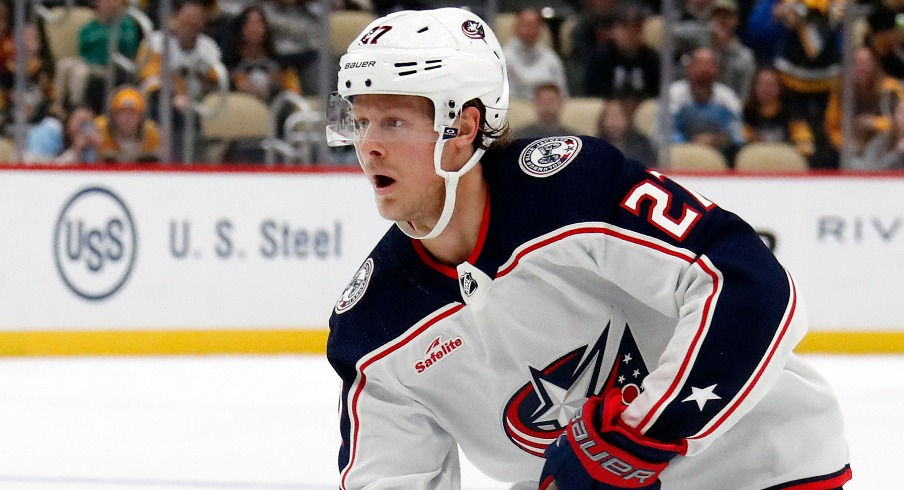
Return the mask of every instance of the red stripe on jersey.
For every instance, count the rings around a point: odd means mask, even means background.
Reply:
[[[505,275],[511,272],[518,264],[521,258],[530,253],[562,239],[575,235],[592,233],[610,236],[632,243],[644,246],[684,260],[690,263],[694,260],[693,256],[687,255],[672,249],[667,248],[654,242],[645,240],[641,238],[628,235],[612,229],[600,227],[582,227],[569,230],[557,235],[544,239],[529,246],[517,253],[510,265],[506,267],[497,274],[497,278]]]
[[[815,481],[784,487],[781,486],[782,490],[825,490],[840,489],[841,486],[852,479],[852,471],[850,467],[848,467],[838,475],[823,480]]]
[[[786,320],[782,326],[777,338],[773,344],[760,368],[754,375],[747,387],[736,400],[712,426],[703,433],[690,437],[693,439],[698,439],[706,437],[722,424],[738,407],[741,403],[749,394],[769,365],[784,337],[787,332],[796,311],[797,299],[796,286],[789,276],[789,281],[791,288],[791,306]],[[834,488],[832,487],[817,487],[820,488]]]
[[[455,268],[439,262],[432,257],[421,242],[420,240],[412,239],[413,246],[417,254],[424,263],[435,270],[446,276],[456,280],[458,279],[458,274]]]
[[[450,266],[439,262],[430,255],[420,240],[411,239],[412,243],[417,254],[425,264],[446,276],[456,280],[458,279],[458,273],[456,268]],[[490,212],[490,203],[488,194],[485,205],[481,225],[475,246],[465,261],[475,264],[482,251],[488,232]]]
[[[655,242],[607,228],[601,227],[582,227],[573,229],[545,239],[531,245],[519,252],[512,261],[510,265],[506,267],[497,274],[497,278],[505,275],[513,270],[518,264],[521,258],[536,250],[567,237],[580,234],[593,233],[606,235],[655,250],[691,263],[695,261],[695,257],[677,250],[668,248]],[[712,279],[713,284],[711,293],[706,299],[701,322],[695,334],[690,349],[674,379],[673,383],[662,397],[657,401],[638,425],[638,429],[643,433],[645,424],[651,423],[652,418],[683,382],[683,376],[696,356],[698,346],[709,323],[713,308],[713,304],[719,288],[719,276],[702,261],[696,261]]]
[[[421,334],[431,326],[457,312],[464,307],[464,304],[456,304],[456,305],[438,314],[434,317],[426,321],[412,333],[393,344],[388,345],[386,349],[382,351],[378,351],[375,355],[363,363],[359,369],[360,376],[360,380],[351,401],[349,413],[350,418],[355,421],[351,441],[350,454],[349,463],[342,472],[341,483],[341,488],[346,489],[346,478],[354,463],[357,449],[357,440],[359,427],[357,409],[357,403],[366,381],[365,369],[374,363],[386,357],[400,348],[413,340]]]
[[[713,303],[719,289],[719,276],[703,261],[696,261],[699,265],[712,280],[712,291],[705,301],[702,318],[684,359],[671,384],[664,394],[651,408],[642,420],[638,423],[637,428],[642,434],[652,425],[654,416],[666,402],[670,400],[684,382],[684,375],[696,357],[698,352],[697,347],[700,343],[709,323],[713,308]]]

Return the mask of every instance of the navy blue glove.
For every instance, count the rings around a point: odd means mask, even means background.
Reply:
[[[686,453],[686,443],[664,443],[645,437],[623,423],[620,416],[625,409],[620,390],[613,389],[604,397],[590,397],[575,414],[564,432],[545,451],[546,462],[541,475],[539,490],[608,490],[631,489],[658,490],[661,486],[659,475],[675,456]]]

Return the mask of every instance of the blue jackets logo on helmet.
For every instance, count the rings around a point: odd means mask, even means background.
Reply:
[[[485,39],[485,32],[482,23],[472,20],[466,20],[462,25],[462,31],[467,38],[476,39]]]

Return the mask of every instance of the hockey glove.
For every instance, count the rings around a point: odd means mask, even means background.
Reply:
[[[545,451],[546,462],[541,475],[539,490],[606,490],[629,489],[659,490],[660,486],[659,475],[674,457],[686,453],[686,443],[676,444],[664,443],[645,437],[621,422],[620,414],[626,409],[619,389],[609,391],[605,399],[599,396],[589,398],[575,414],[564,432]]]

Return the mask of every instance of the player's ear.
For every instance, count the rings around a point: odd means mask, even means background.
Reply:
[[[463,109],[460,117],[461,123],[458,136],[455,139],[456,146],[467,147],[472,146],[473,142],[478,135],[481,117],[480,112],[476,107],[468,106]]]

